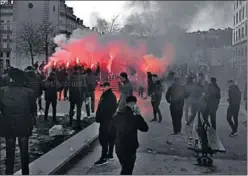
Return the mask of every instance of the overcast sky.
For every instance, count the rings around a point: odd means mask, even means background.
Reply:
[[[84,20],[84,24],[88,26],[93,26],[94,24],[94,19],[92,16],[92,14],[97,13],[102,17],[108,20],[111,20],[112,17],[116,15],[120,15],[119,18],[120,22],[122,22],[124,21],[126,16],[129,14],[124,7],[125,1],[66,1],[66,4],[69,6],[74,8],[74,14]]]

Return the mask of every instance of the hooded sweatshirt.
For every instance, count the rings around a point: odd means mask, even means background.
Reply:
[[[27,83],[28,87],[32,89],[34,91],[35,97],[39,97],[42,93],[42,83],[41,79],[34,71],[26,70],[25,73],[27,81]]]
[[[138,136],[138,130],[142,131],[143,132],[147,132],[149,128],[147,124],[141,115],[136,115],[130,107],[126,106],[114,115],[113,120],[113,126],[111,126],[115,129],[116,133],[116,153],[123,154],[131,154],[136,153],[137,148],[139,147]]]

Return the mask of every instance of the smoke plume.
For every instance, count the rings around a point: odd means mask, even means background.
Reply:
[[[131,1],[126,4],[128,8],[133,8],[135,12],[137,8],[138,9],[143,9],[143,12],[152,9],[153,15],[157,16],[154,18],[159,21],[157,25],[162,29],[166,30],[167,26],[179,26],[187,31],[207,30],[211,28],[224,28],[232,26],[232,5],[233,1]]]
[[[132,75],[137,73],[144,76],[148,70],[149,71],[159,74],[165,73],[167,66],[173,61],[174,53],[173,46],[169,43],[165,41],[161,44],[160,48],[163,55],[159,58],[154,54],[148,51],[148,46],[146,42],[142,40],[132,40],[132,42],[128,41],[128,39],[121,36],[116,36],[114,37],[106,35],[100,35],[97,33],[91,31],[75,29],[69,39],[65,39],[65,35],[59,35],[54,38],[54,42],[58,45],[59,49],[50,57],[47,67],[57,66],[70,67],[76,65],[84,65],[84,67],[94,67],[98,62],[102,66],[101,70],[106,70],[109,72],[117,74],[123,71],[127,72]]]

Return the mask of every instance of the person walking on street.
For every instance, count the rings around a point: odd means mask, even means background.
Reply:
[[[61,67],[61,69],[57,71],[57,76],[56,74],[59,83],[59,87],[58,92],[59,90],[59,95],[58,100],[61,101],[61,99],[62,93],[65,87],[66,79],[67,81],[67,76],[63,69]]]
[[[151,72],[147,72],[147,85],[148,83],[147,90],[147,95],[150,96],[151,96],[151,88],[153,83],[152,78],[152,73]]]
[[[147,132],[149,128],[147,124],[143,118],[140,113],[140,111],[136,103],[137,103],[137,98],[134,96],[129,96],[126,98],[126,102],[124,107],[114,115],[113,120],[112,128],[116,131],[115,150],[120,163],[122,167],[120,175],[132,175],[134,166],[136,160],[136,156],[137,150],[139,146],[138,137],[138,130],[143,132]]]
[[[27,81],[27,85],[34,91],[36,99],[36,101],[38,100],[39,102],[39,97],[41,97],[42,93],[42,82],[41,77],[36,74],[34,68],[32,66],[28,66],[25,70],[25,73]],[[42,110],[43,108],[41,107],[41,103],[38,102],[39,106],[39,109]],[[36,113],[37,115],[37,112]]]
[[[189,119],[189,113],[191,109],[191,106],[189,98],[190,97],[193,85],[193,77],[189,76],[186,79],[186,84],[184,86],[185,97],[184,104],[184,114],[186,124]]]
[[[90,116],[90,106],[91,108],[91,113],[94,114],[95,110],[95,91],[97,83],[97,76],[98,76],[100,72],[100,67],[98,63],[97,68],[95,73],[92,73],[92,72],[91,68],[86,69],[86,75],[85,77],[88,89],[88,99],[89,97],[91,101],[90,105],[88,102],[86,105],[86,109],[88,117]]]
[[[171,86],[168,89],[166,93],[166,99],[167,101],[170,105],[170,111],[172,119],[173,129],[174,133],[172,134],[176,135],[181,133],[181,122],[183,114],[184,99],[185,97],[183,86],[180,83],[178,78],[174,78],[174,81],[173,81]]]
[[[68,89],[68,79],[69,75],[67,70],[65,69],[63,69],[63,71],[65,78],[64,92],[64,100],[68,100],[68,95],[67,97]]]
[[[210,81],[212,82],[208,85],[208,88],[206,96],[207,106],[204,112],[203,113],[203,117],[207,122],[210,115],[211,126],[216,130],[216,114],[219,104],[221,96],[220,93],[220,89],[218,85],[217,86],[217,82],[216,78],[212,77],[211,77]]]
[[[32,130],[35,123],[36,102],[36,98],[35,94],[32,89],[26,86],[25,82],[26,80],[25,75],[23,71],[16,68],[11,68],[9,71],[9,75],[11,82],[7,86],[0,88],[0,109],[1,113],[0,120],[0,136],[5,137],[6,145],[6,168],[5,175],[13,175],[14,173],[15,154],[16,138],[18,138],[18,140],[20,151],[21,159],[22,175],[29,175],[29,151],[28,146],[29,142],[29,138],[32,134]]]
[[[153,83],[151,85],[151,102],[153,109],[153,113],[154,117],[151,121],[151,122],[156,121],[157,121],[157,114],[159,117],[159,121],[157,122],[161,123],[162,119],[162,115],[159,107],[160,105],[160,104],[162,97],[163,87],[161,82],[158,78],[158,75],[154,74],[152,76]]]
[[[80,73],[80,68],[77,66],[74,67],[74,71],[71,75],[69,79],[69,93],[70,111],[69,109],[70,125],[72,126],[73,117],[74,113],[75,105],[77,108],[77,113],[76,117],[77,121],[77,128],[80,129],[81,129],[81,109],[83,101],[85,101],[87,96],[87,88],[82,85],[84,85],[84,81],[83,77]]]
[[[107,163],[107,160],[112,160],[113,158],[113,151],[114,147],[115,133],[114,131],[110,131],[110,127],[112,120],[112,118],[116,111],[117,107],[117,99],[110,86],[109,82],[105,82],[103,85],[103,93],[101,96],[96,113],[96,123],[100,123],[99,132],[99,140],[102,147],[102,151],[100,159],[96,162],[95,161],[95,165],[99,166]]]
[[[238,86],[236,85],[235,84],[233,80],[229,80],[228,82],[229,86],[228,95],[228,99],[229,105],[227,109],[227,120],[232,130],[230,137],[236,136],[238,135],[237,131],[238,127],[238,118],[241,101],[241,92]]]
[[[56,78],[56,77],[55,73],[51,72],[48,78],[46,79],[44,83],[45,97],[46,104],[45,107],[45,111],[44,120],[47,121],[48,119],[48,112],[50,104],[52,104],[53,113],[53,122],[56,123],[57,123],[56,116],[57,97],[57,91],[59,88],[59,84]]]
[[[196,81],[193,85],[192,87],[192,91],[189,97],[189,100],[191,104],[191,113],[188,120],[186,124],[188,126],[190,126],[194,120],[198,112],[199,113],[203,114],[203,113],[207,106],[205,96],[206,98],[207,89],[208,85],[205,79],[205,77],[203,73],[199,73],[197,76],[197,80]]]
[[[119,82],[119,90],[121,94],[120,98],[118,102],[118,109],[120,109],[124,107],[126,102],[125,102],[127,97],[133,95],[133,88],[128,78],[128,77],[127,73],[123,72],[120,75],[120,81],[122,82]]]

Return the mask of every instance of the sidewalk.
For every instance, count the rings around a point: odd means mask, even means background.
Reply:
[[[220,174],[224,175],[235,174],[239,174],[246,175],[247,171],[247,167],[246,156],[247,150],[246,146],[247,130],[244,126],[240,126],[240,135],[236,138],[229,138],[229,127],[227,123],[222,123],[225,118],[225,107],[220,107],[220,108],[217,114],[217,131],[227,151],[227,154],[217,154],[214,158],[214,169],[196,166],[196,159],[193,154],[187,150],[187,145],[185,142],[185,135],[175,137],[171,137],[172,129],[171,119],[168,104],[163,103],[161,104],[163,119],[161,124],[155,122],[150,124],[148,121],[152,119],[152,112],[150,108],[149,100],[143,100],[138,103],[142,106],[141,111],[143,112],[145,120],[147,121],[150,129],[148,133],[139,133],[139,138],[140,146],[137,155],[137,161],[134,170],[135,175],[143,174],[155,175],[175,174],[178,175],[191,174],[195,175],[200,174],[212,174],[216,175]],[[94,175],[119,175],[121,167],[117,158],[113,161],[111,161],[107,164],[99,167],[94,167],[94,162],[99,159],[101,151],[100,145],[97,142],[90,152],[85,156],[75,165],[64,174],[67,175],[87,175],[85,174]],[[169,140],[169,143],[165,142]]]
[[[137,154],[137,158],[133,175],[191,175],[214,174],[212,175],[229,174],[227,175],[237,174],[246,175],[247,170],[246,166],[246,162],[244,161],[233,162],[232,160],[222,160],[216,159],[215,162],[216,167],[211,168],[195,166],[195,162],[196,164],[195,158],[191,157],[181,157],[161,154],[145,153],[140,152]],[[119,175],[121,168],[117,158],[113,161],[111,161],[107,164],[99,167],[93,167],[89,169],[85,169],[83,173],[81,172],[83,167],[85,163],[78,163],[78,168],[73,171],[68,172],[68,174],[73,174],[102,175]],[[100,153],[100,147],[96,147],[98,148],[93,152]]]

